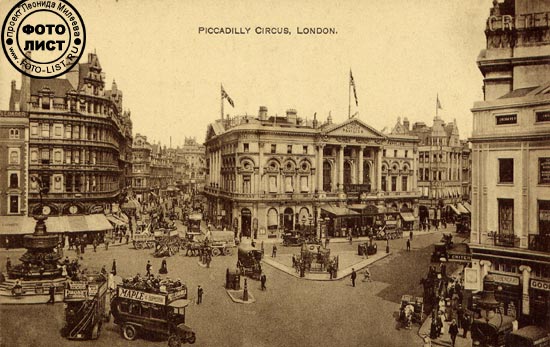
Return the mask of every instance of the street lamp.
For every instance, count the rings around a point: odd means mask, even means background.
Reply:
[[[481,295],[481,299],[476,303],[480,310],[481,317],[485,320],[487,324],[494,319],[497,312],[500,316],[499,326],[495,326],[496,331],[489,336],[485,335],[482,329],[478,329],[480,340],[475,339],[473,342],[473,346],[492,346],[492,342],[496,339],[494,335],[498,335],[503,323],[503,316],[501,311],[499,310],[500,304],[495,297],[495,281],[493,276],[489,274],[485,276],[484,285],[484,289]]]

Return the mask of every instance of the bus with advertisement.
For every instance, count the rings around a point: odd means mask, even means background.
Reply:
[[[122,336],[128,340],[134,340],[140,334],[146,335],[151,334],[159,335],[168,338],[168,346],[173,347],[179,347],[183,343],[195,344],[195,332],[185,324],[185,309],[189,303],[187,299],[187,286],[178,282],[166,281],[157,288],[144,285],[143,281],[134,282],[126,281],[122,284],[118,285],[115,293],[111,301],[111,312],[114,318],[114,323],[120,326]]]
[[[100,334],[103,321],[109,320],[109,312],[106,306],[107,280],[102,274],[96,273],[91,274],[87,274],[78,280],[70,280],[66,282],[64,294],[65,322],[61,332],[62,336],[68,339],[75,340],[80,340],[97,339]]]

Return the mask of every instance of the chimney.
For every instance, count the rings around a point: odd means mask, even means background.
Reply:
[[[403,120],[403,124],[404,128],[408,131],[410,130],[410,123],[407,117],[404,117]]]
[[[318,121],[316,117],[316,113],[315,112],[313,119],[312,125],[315,130],[318,126]]]
[[[259,108],[259,112],[258,116],[259,120],[266,120],[267,118],[267,114],[268,110],[266,106],[260,106]]]
[[[295,125],[297,124],[297,113],[296,109],[288,109],[286,112],[286,117],[288,122]]]

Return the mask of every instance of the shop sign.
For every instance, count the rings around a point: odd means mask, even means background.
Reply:
[[[448,255],[449,261],[462,262],[471,262],[472,258],[471,254],[461,254],[449,253]]]
[[[168,293],[168,301],[171,302],[178,299],[187,297],[187,289],[185,288],[182,289],[171,293]]]
[[[83,299],[87,298],[87,295],[88,293],[86,289],[66,289],[65,292],[65,298],[70,299]]]
[[[505,284],[510,285],[519,286],[520,282],[519,278],[518,277],[510,276],[499,274],[491,273],[491,274],[496,282]]]
[[[544,158],[539,158],[539,183],[542,184],[550,184],[550,158],[546,157]]]
[[[534,279],[531,279],[530,287],[534,289],[542,290],[546,291],[550,291],[550,282],[543,281]]]
[[[464,285],[466,290],[480,290],[479,275],[479,269],[477,268],[465,268],[464,271]]]
[[[499,125],[516,124],[517,122],[517,115],[515,114],[511,114],[513,115],[502,115],[496,116],[496,124]]]

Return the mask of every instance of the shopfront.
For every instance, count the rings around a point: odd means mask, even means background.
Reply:
[[[546,280],[538,279],[531,279],[529,287],[530,305],[530,311],[533,324],[542,325],[550,331],[550,281]]]
[[[321,218],[327,220],[327,233],[329,237],[347,237],[354,228],[359,226],[361,219],[361,214],[348,208],[332,206],[329,205],[321,208]]]
[[[496,288],[495,293],[495,298],[500,304],[500,312],[507,316],[519,319],[521,314],[522,292],[522,287],[519,275],[506,274],[494,272],[489,272],[494,278]]]

